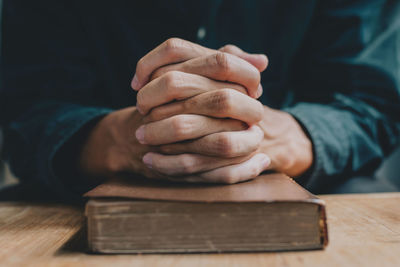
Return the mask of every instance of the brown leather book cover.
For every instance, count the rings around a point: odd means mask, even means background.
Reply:
[[[89,245],[95,252],[112,253],[198,252],[249,251],[259,251],[290,250],[292,246],[279,244],[275,247],[271,244],[264,247],[242,247],[238,249],[230,247],[226,244],[214,249],[209,249],[189,244],[195,248],[186,250],[184,245],[169,244],[164,247],[154,247],[144,243],[139,247],[139,241],[134,238],[123,245],[124,249],[119,248],[119,244],[123,244],[124,236],[118,243],[118,233],[113,232],[107,235],[109,228],[114,228],[120,222],[116,218],[123,213],[123,222],[118,226],[120,230],[124,228],[129,216],[133,217],[131,224],[138,223],[142,224],[150,220],[147,216],[147,209],[151,210],[154,205],[158,213],[161,209],[165,214],[171,213],[170,221],[180,216],[183,211],[187,213],[184,218],[194,215],[199,221],[198,214],[193,214],[200,204],[208,207],[221,205],[223,211],[228,211],[248,203],[247,209],[255,211],[263,206],[255,206],[251,204],[262,205],[281,203],[281,208],[276,205],[267,205],[277,207],[274,216],[286,216],[282,209],[292,208],[292,212],[298,213],[298,216],[307,216],[300,212],[306,205],[317,206],[317,213],[304,221],[310,223],[316,218],[314,224],[319,230],[318,244],[308,245],[302,249],[314,249],[326,247],[328,240],[324,202],[300,186],[292,179],[282,174],[266,174],[249,181],[231,185],[213,184],[178,183],[133,177],[124,179],[114,179],[98,186],[84,195],[91,199],[86,206],[86,214],[89,220]],[[164,232],[153,231],[146,236],[146,240],[156,240],[155,235],[163,235]],[[246,220],[254,220],[253,215],[246,214]],[[216,241],[231,240],[227,231],[227,239],[223,237]],[[106,228],[107,222],[110,215],[114,217]],[[284,233],[285,229],[278,227],[276,231]],[[176,235],[172,234],[167,237],[173,240]],[[163,203],[169,203],[168,208],[164,208]],[[144,221],[137,218],[143,215]],[[293,243],[294,250],[299,248]],[[272,224],[268,229],[275,229]],[[117,208],[118,204],[125,208]],[[214,216],[210,210],[210,218]],[[110,237],[110,243],[105,242]],[[142,214],[146,208],[146,215]],[[292,204],[301,204],[296,207]],[[99,230],[99,224],[103,229]],[[254,243],[258,240],[250,240]],[[180,210],[178,215],[175,211]],[[180,224],[181,220],[175,223]],[[133,236],[137,233],[133,231]],[[286,226],[295,228],[295,226]]]
[[[87,197],[119,197],[139,199],[162,200],[182,201],[203,202],[257,202],[261,201],[265,202],[276,201],[314,201],[322,203],[322,201],[312,194],[300,186],[292,179],[282,174],[266,174],[246,182],[228,185],[224,184],[211,184],[181,183],[140,178],[132,177],[132,179],[114,179],[98,186],[84,195]]]

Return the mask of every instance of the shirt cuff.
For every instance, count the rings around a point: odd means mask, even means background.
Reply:
[[[62,115],[57,116],[57,120],[52,126],[48,127],[48,130],[46,143],[41,145],[41,150],[38,157],[38,163],[39,177],[44,178],[44,183],[62,199],[71,201],[80,201],[82,192],[89,188],[86,179],[79,178],[77,173],[73,171],[75,165],[76,155],[72,155],[71,157],[66,157],[67,160],[63,163],[61,167],[55,168],[54,162],[56,155],[61,151],[59,150],[84,127],[89,123],[113,111],[107,108],[83,107],[74,107],[76,108],[66,110]]]
[[[299,182],[309,190],[314,193],[320,193],[327,192],[331,188],[340,182],[335,176],[345,169],[349,156],[350,146],[344,126],[341,121],[341,113],[329,106],[325,105],[310,103],[300,103],[294,106],[282,109],[290,114],[303,126],[311,140],[313,145],[314,160],[313,165],[307,173],[307,177],[302,177]]]

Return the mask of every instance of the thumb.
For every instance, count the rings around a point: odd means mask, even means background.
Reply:
[[[241,49],[234,45],[228,44],[219,49],[219,51],[228,53],[239,57],[245,60],[251,64],[255,67],[261,72],[262,72],[267,68],[268,64],[268,59],[266,55],[262,54],[250,54],[245,52]]]

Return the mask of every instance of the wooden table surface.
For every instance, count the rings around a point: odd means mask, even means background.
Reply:
[[[382,193],[380,194],[348,195],[330,195],[320,196],[327,202],[327,212],[330,243],[325,250],[315,251],[268,253],[215,254],[129,255],[95,255],[86,253],[83,208],[56,204],[31,204],[24,202],[0,202],[0,266],[161,266],[192,266],[308,266],[400,266],[400,193]]]

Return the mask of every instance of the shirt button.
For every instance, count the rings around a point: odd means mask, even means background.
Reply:
[[[197,32],[197,37],[199,40],[203,40],[204,39],[206,35],[206,31],[205,27],[200,27]]]

